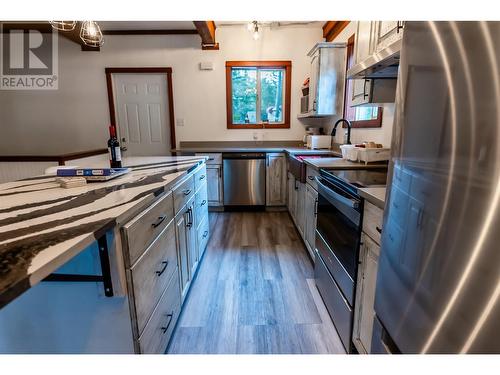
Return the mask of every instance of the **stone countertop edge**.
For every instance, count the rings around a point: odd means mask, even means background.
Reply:
[[[241,152],[285,152],[289,154],[331,154],[337,156],[341,156],[341,153],[334,150],[328,149],[312,149],[296,147],[285,146],[281,147],[273,146],[253,146],[249,147],[182,147],[170,150],[171,152],[180,153],[186,152],[187,153],[201,153],[205,152],[210,153]]]
[[[385,207],[385,203],[386,187],[374,187],[372,188],[361,188],[358,190],[361,197],[362,197],[371,203],[380,208],[383,210]]]

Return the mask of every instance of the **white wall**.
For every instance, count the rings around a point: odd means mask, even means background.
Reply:
[[[351,143],[360,143],[364,141],[372,141],[383,144],[386,147],[390,147],[391,143],[394,112],[395,104],[383,104],[383,110],[382,127],[378,128],[354,128],[351,132]],[[352,21],[337,37],[333,42],[347,42],[350,36],[356,33],[357,23],[356,21]],[[344,132],[337,129],[337,133],[335,139],[337,143],[343,143]]]
[[[63,38],[59,41],[59,89],[55,91],[0,91],[0,154],[54,154],[105,147],[109,117],[104,67],[168,66],[173,68],[173,82],[175,117],[184,119],[185,125],[181,127],[176,126],[176,141],[241,140],[251,140],[255,130],[226,130],[225,65],[225,60],[292,60],[292,86],[291,129],[257,130],[260,140],[300,140],[304,133],[304,126],[296,119],[300,103],[300,86],[309,73],[309,58],[305,55],[315,43],[322,40],[322,28],[317,24],[313,27],[290,27],[274,29],[262,28],[262,38],[255,42],[244,26],[218,27],[216,35],[221,47],[220,51],[201,51],[200,38],[196,35],[168,36],[107,36],[101,52],[81,52],[79,46]],[[199,71],[200,61],[210,61],[214,63],[214,71]]]

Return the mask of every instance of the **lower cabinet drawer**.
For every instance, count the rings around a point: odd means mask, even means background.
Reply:
[[[123,230],[128,250],[127,264],[132,265],[138,259],[148,246],[163,230],[166,226],[174,217],[173,208],[173,202],[172,193],[168,192],[149,207],[123,226]]]
[[[179,211],[194,195],[194,177],[195,176],[191,175],[173,189],[174,211],[176,216]]]
[[[202,185],[206,183],[207,179],[207,174],[206,165],[203,165],[202,168],[197,171],[194,176],[194,184],[195,192],[199,190]]]
[[[368,234],[376,243],[380,245],[381,241],[381,234],[383,218],[383,210],[369,202],[365,200],[364,207],[364,213],[362,226],[364,232]]]
[[[197,229],[197,242],[199,258],[200,260],[206,248],[209,238],[210,235],[209,230],[209,222],[208,215],[204,215],[202,218],[200,223]]]
[[[197,219],[202,217],[203,215],[204,217],[205,212],[208,213],[208,201],[207,186],[206,184],[200,188],[196,194],[195,199],[195,214]]]
[[[172,275],[178,269],[175,235],[175,227],[173,219],[160,235],[151,245],[144,254],[130,270],[130,276],[131,286],[134,296],[134,301],[138,328],[139,334],[143,330],[156,304],[159,300]]]
[[[181,303],[178,271],[177,268],[168,286],[163,293],[160,300],[155,309],[142,334],[137,341],[138,350],[142,354],[163,354],[167,347],[176,323],[179,316]]]

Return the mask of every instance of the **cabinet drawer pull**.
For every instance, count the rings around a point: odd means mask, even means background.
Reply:
[[[157,218],[157,219],[153,224],[152,222],[152,227],[155,228],[156,228],[165,220],[166,216],[167,215],[162,215]]]
[[[208,161],[212,161],[215,159],[213,157],[209,157],[208,160]]]
[[[191,189],[186,189],[188,190],[184,190],[183,193],[185,196],[189,195],[191,193]]]
[[[307,176],[308,179],[312,181],[314,180],[314,176]]]
[[[164,272],[166,269],[168,265],[168,261],[162,261],[162,265],[163,265],[162,269],[160,271],[156,271],[157,276],[161,276]]]
[[[203,237],[203,239],[207,237],[208,233],[208,231],[205,231],[202,237]]]
[[[379,234],[381,234],[382,230],[380,227],[376,226],[376,229]]]
[[[199,177],[199,181],[200,180],[206,179],[204,178],[207,176],[203,175]]]
[[[207,203],[206,200],[203,200],[200,205],[201,206],[203,206]]]
[[[168,321],[166,325],[167,326],[161,327],[161,329],[163,334],[165,334],[167,332],[173,318],[173,315],[174,311],[173,311],[169,314],[167,314]]]

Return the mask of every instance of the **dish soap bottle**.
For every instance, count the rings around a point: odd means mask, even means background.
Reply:
[[[122,168],[121,158],[121,154],[119,142],[116,136],[116,129],[114,125],[109,125],[109,133],[110,137],[108,140],[108,149],[110,161],[110,168]]]

